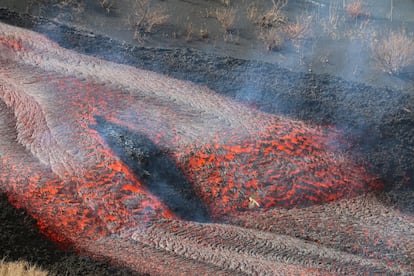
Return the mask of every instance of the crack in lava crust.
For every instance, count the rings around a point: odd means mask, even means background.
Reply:
[[[95,256],[104,256],[141,272],[160,273],[231,273],[235,272],[280,274],[303,273],[401,272],[410,270],[411,231],[402,234],[398,228],[389,228],[396,236],[388,239],[389,244],[379,244],[376,240],[388,237],[376,223],[355,226],[364,216],[354,215],[341,223],[350,224],[351,234],[339,228],[339,214],[326,223],[322,217],[336,206],[332,201],[345,202],[340,214],[356,205],[346,199],[382,188],[362,166],[355,163],[335,146],[341,137],[335,130],[308,126],[301,122],[253,110],[218,95],[206,88],[146,71],[78,54],[63,48],[35,33],[0,23],[0,177],[1,191],[6,193],[13,204],[27,209],[44,233],[57,242],[70,245]],[[293,217],[303,217],[316,212],[320,215],[300,227],[314,230],[293,236],[282,210],[288,210]],[[396,213],[401,227],[408,227],[412,221],[411,217]],[[342,243],[331,242],[337,231],[347,240]],[[382,214],[377,214],[381,223],[389,223]],[[371,198],[368,206],[375,206],[375,198]],[[318,209],[323,202],[328,210]],[[274,232],[271,225],[280,225]]]

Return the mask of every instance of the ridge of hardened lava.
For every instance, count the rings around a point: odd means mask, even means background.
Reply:
[[[336,129],[309,125],[301,121],[248,108],[207,88],[152,72],[87,56],[62,48],[39,34],[0,23],[0,165],[0,190],[14,206],[23,208],[37,221],[37,225],[44,234],[61,245],[70,246],[95,257],[102,257],[141,273],[163,275],[175,272],[187,275],[195,270],[203,275],[230,274],[305,274],[335,274],[338,270],[346,274],[381,272],[390,274],[409,271],[410,232],[396,228],[397,224],[410,230],[412,218],[379,204],[372,191],[380,190],[382,186],[370,172],[343,149],[341,135]],[[367,204],[372,207],[367,214],[359,211]],[[382,221],[372,219],[370,211]]]

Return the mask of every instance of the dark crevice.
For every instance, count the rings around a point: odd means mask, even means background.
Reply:
[[[95,116],[96,124],[89,127],[96,130],[115,154],[119,157],[121,161],[131,169],[139,180],[143,183],[150,193],[156,196],[176,214],[185,220],[204,222],[209,221],[208,211],[201,201],[195,194],[191,185],[170,157],[167,150],[160,148],[144,134],[131,131],[127,128],[108,121],[103,117],[99,116]]]

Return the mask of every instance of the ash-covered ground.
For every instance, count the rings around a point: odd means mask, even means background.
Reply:
[[[79,29],[68,24],[48,19],[19,14],[6,9],[0,9],[0,20],[6,23],[34,30],[45,34],[63,46],[79,52],[97,56],[113,61],[163,73],[175,78],[189,80],[209,87],[218,93],[225,95],[252,107],[270,113],[279,114],[299,119],[312,124],[333,126],[343,131],[345,136],[353,144],[348,152],[366,166],[385,183],[385,191],[379,197],[392,208],[399,208],[402,212],[414,213],[414,90],[410,90],[409,85],[404,85],[402,90],[376,86],[350,81],[331,74],[316,74],[313,69],[299,72],[284,68],[276,64],[248,58],[242,59],[186,47],[144,47],[116,40],[104,35]],[[90,258],[59,250],[56,246],[41,235],[33,226],[34,222],[21,210],[15,210],[2,195],[0,202],[1,207],[0,242],[0,254],[11,260],[22,259],[30,261],[58,274],[75,275],[132,275],[131,271],[109,265],[105,260],[98,262]],[[397,83],[405,81],[403,76]]]

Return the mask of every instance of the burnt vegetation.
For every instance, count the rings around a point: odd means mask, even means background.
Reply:
[[[315,1],[305,1],[305,7],[299,14],[293,15],[289,10],[296,1],[282,0],[254,1],[213,1],[205,11],[201,10],[196,19],[190,12],[185,11],[177,18],[173,10],[174,5],[168,1],[134,0],[129,2],[130,6],[128,14],[123,15],[125,27],[130,30],[135,41],[140,44],[146,44],[149,40],[161,37],[175,41],[181,40],[190,43],[197,41],[216,44],[222,42],[240,45],[240,40],[245,38],[240,34],[247,32],[254,36],[253,41],[262,46],[265,51],[284,53],[292,46],[298,54],[296,58],[299,64],[307,63],[304,52],[309,52],[322,43],[358,43],[361,49],[369,49],[362,54],[369,56],[370,65],[374,70],[396,76],[403,74],[407,69],[414,65],[413,54],[413,34],[405,28],[393,23],[393,1],[390,2],[390,8],[387,14],[389,25],[381,26],[376,24],[376,19],[371,15],[374,8],[360,0],[339,0],[326,3]],[[118,2],[111,0],[96,0],[88,2],[83,0],[30,0],[26,10],[39,15],[46,15],[52,8],[59,10],[57,17],[62,17],[73,20],[77,16],[84,14],[91,2],[108,16],[113,16],[119,12]],[[321,56],[313,60],[327,61],[326,57]],[[167,27],[168,33],[162,30],[162,26]]]

